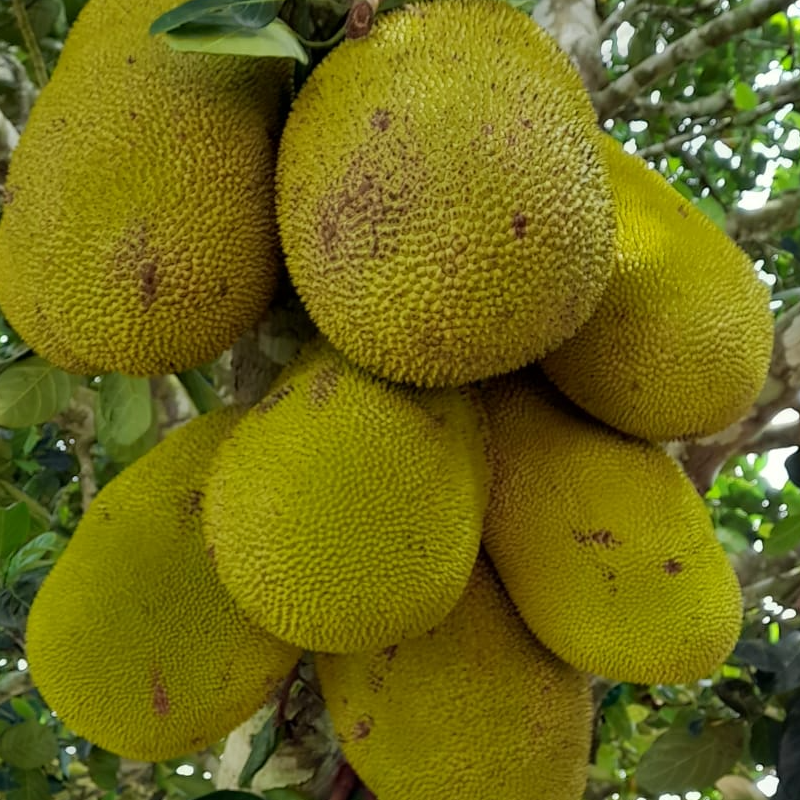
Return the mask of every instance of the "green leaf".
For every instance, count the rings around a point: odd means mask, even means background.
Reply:
[[[307,795],[302,794],[292,789],[284,788],[277,788],[266,791],[262,796],[264,800],[308,800]]]
[[[73,391],[75,378],[39,357],[35,356],[13,364],[0,375],[0,425],[12,428],[21,428],[45,422],[67,407]]]
[[[7,800],[50,800],[50,791],[47,778],[41,769],[33,769],[31,770],[14,770],[12,774],[15,782],[18,784],[18,788],[11,789],[7,795]]]
[[[107,454],[112,460],[120,464],[129,465],[142,456],[159,442],[159,426],[156,412],[153,406],[152,413],[152,421],[149,429],[138,439],[130,445],[120,445],[112,439],[103,443]]]
[[[701,790],[710,788],[718,778],[730,772],[742,752],[745,740],[746,726],[740,719],[716,723],[699,720],[687,724],[685,716],[681,715],[676,720],[676,724],[658,738],[642,757],[636,771],[638,786],[654,794],[671,793],[679,794],[691,790]]]
[[[786,554],[796,547],[800,542],[800,517],[796,516],[791,516],[778,521],[773,527],[768,538],[763,539],[763,553],[770,556],[778,556]]]
[[[61,550],[65,545],[65,540],[54,532],[48,531],[36,537],[19,549],[9,561],[6,571],[6,581],[12,585],[20,575],[39,566],[45,555],[55,550]]]
[[[17,502],[7,508],[0,509],[0,561],[8,557],[22,546],[27,538],[30,530],[30,511],[25,503]]]
[[[96,746],[93,746],[86,762],[90,776],[96,785],[100,788],[108,790],[114,790],[117,785],[117,774],[120,763],[120,757]]]
[[[170,32],[189,23],[205,20],[211,21],[210,15],[225,11],[241,12],[249,6],[276,6],[274,17],[280,8],[281,3],[271,3],[265,4],[263,0],[190,0],[165,13],[153,22],[149,31],[151,35]]]
[[[47,765],[58,756],[58,743],[54,732],[34,719],[12,726],[0,738],[0,756],[8,765],[25,770],[33,770]]]
[[[9,702],[15,713],[23,720],[36,720],[38,716],[36,711],[30,703],[23,697],[12,697]]]
[[[177,31],[165,35],[172,49],[184,52],[197,52],[226,55],[269,57],[286,57],[293,58],[303,64],[308,64],[308,55],[291,28],[280,19],[276,19],[264,28],[254,29],[231,30],[214,26],[202,26],[188,33]]]
[[[98,394],[97,415],[96,425],[98,441],[105,446],[111,443],[122,446],[129,446],[145,434],[151,426],[153,414],[149,379],[132,377],[114,372],[103,377]]]
[[[758,105],[759,99],[757,94],[749,84],[740,81],[736,83],[733,92],[733,98],[734,106],[739,110],[752,110]]]
[[[262,797],[262,795],[256,795],[252,793],[232,790],[221,790],[212,792],[197,799],[198,800],[251,800],[255,797]]]
[[[249,787],[254,776],[263,766],[276,749],[279,741],[274,721],[270,717],[259,732],[251,736],[251,747],[250,752],[238,778],[238,785],[244,788]]]

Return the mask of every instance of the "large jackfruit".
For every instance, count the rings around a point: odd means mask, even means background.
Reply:
[[[65,369],[82,373],[115,371],[145,375],[183,370],[216,357],[260,317],[272,295],[279,266],[273,185],[279,120],[287,103],[288,67],[285,60],[236,58],[173,52],[165,42],[149,37],[148,26],[175,0],[89,0],[71,32],[53,76],[38,100],[12,159],[0,232],[0,306],[9,321],[35,350]]]
[[[454,606],[465,587],[477,554],[489,484],[481,423],[470,397],[458,390],[422,391],[383,382],[349,363],[328,344],[311,343],[269,394],[242,419],[215,457],[207,489],[206,529],[220,576],[240,606],[259,624],[278,637],[311,650],[346,652],[387,645],[431,628]]]
[[[629,155],[609,136],[603,136],[603,155],[609,164],[617,216],[616,259],[609,286],[592,318],[570,339],[543,361],[545,371],[561,390],[592,415],[625,432],[651,440],[700,437],[719,431],[742,416],[753,404],[767,376],[773,339],[773,325],[768,288],[759,280],[747,255],[702,213],[638,157]]]
[[[246,620],[217,578],[200,529],[203,478],[213,451],[237,419],[231,411],[219,411],[202,417],[177,431],[104,487],[86,512],[66,550],[44,582],[32,605],[27,632],[27,653],[34,682],[48,703],[74,732],[111,751],[130,758],[158,761],[201,749],[215,741],[253,714],[279,685],[299,657],[301,651],[275,639]]]
[[[705,505],[676,463],[656,445],[630,437],[595,422],[529,373],[497,379],[484,387],[483,398],[489,418],[495,474],[483,540],[506,588],[531,630],[555,654],[578,668],[617,680],[646,683],[679,683],[704,677],[722,662],[736,643],[741,623],[741,599],[737,578],[716,538]]]
[[[527,631],[487,561],[480,558],[466,592],[450,615],[427,634],[382,650],[348,655],[317,655],[315,660],[322,690],[345,756],[370,789],[382,800],[435,797],[439,800],[528,800],[535,797],[550,800],[578,800],[585,784],[589,751],[592,711],[587,678],[546,651]]]
[[[368,37],[340,45],[318,66],[300,92],[283,132],[278,167],[278,204],[281,235],[290,275],[316,324],[332,343],[357,363],[386,378],[424,385],[456,385],[513,369],[540,357],[578,329],[597,304],[611,269],[614,214],[592,106],[576,71],[554,41],[531,20],[504,2],[488,0],[438,0],[382,15]]]

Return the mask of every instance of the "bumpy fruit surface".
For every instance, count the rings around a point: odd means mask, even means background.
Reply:
[[[203,416],[175,432],[104,487],[85,514],[67,548],[37,594],[30,613],[27,634],[27,654],[36,687],[68,727],[99,746],[132,759],[159,761],[207,747],[253,714],[291,671],[301,652],[252,625],[236,607],[216,575],[200,529],[203,478],[213,451],[236,420],[229,410]]]
[[[207,488],[206,529],[220,576],[244,611],[274,635],[308,649],[343,653],[390,644],[429,629],[447,614],[464,590],[477,555],[489,484],[480,419],[468,395],[458,390],[419,390],[387,383],[350,364],[327,344],[309,344],[267,397],[248,412],[217,452]]]
[[[11,162],[0,234],[0,305],[7,319],[36,351],[65,369],[83,373],[116,371],[144,375],[181,371],[216,357],[260,317],[273,294],[278,268],[277,226],[274,209],[274,175],[279,120],[287,103],[288,68],[285,60],[226,57],[174,52],[165,42],[148,34],[149,24],[175,4],[172,0],[90,0],[70,33],[55,72],[37,102]]]
[[[533,633],[555,654],[578,668],[616,680],[646,683],[681,683],[705,677],[725,659],[737,640],[741,623],[741,599],[737,578],[717,540],[705,505],[676,463],[656,445],[624,435],[591,419],[530,372],[496,379],[484,387],[483,398],[489,418],[495,475],[483,540],[505,586]]]
[[[526,629],[487,562],[480,559],[464,596],[445,621],[424,635],[378,651],[340,656],[315,656],[324,696],[345,755],[365,783],[382,800],[433,797],[443,800],[484,800],[488,797],[521,800],[537,797],[553,800],[578,800],[584,787],[589,750],[592,710],[587,678],[546,651]]]
[[[651,440],[700,437],[716,432],[737,420],[752,406],[767,376],[774,332],[768,289],[759,279],[748,256],[697,208],[640,158],[627,154],[610,136],[604,136],[603,154],[609,164],[617,216],[616,257],[612,278],[598,308],[585,326],[542,362],[548,375],[572,400],[596,417],[625,432]]]
[[[443,0],[411,6],[379,18],[368,37],[340,44],[314,72],[299,94],[284,131],[278,165],[279,222],[290,275],[316,324],[332,343],[355,362],[384,377],[424,385],[456,385],[516,368],[543,355],[577,330],[597,304],[611,269],[614,214],[592,106],[578,75],[556,43],[531,20],[505,3],[488,0]]]

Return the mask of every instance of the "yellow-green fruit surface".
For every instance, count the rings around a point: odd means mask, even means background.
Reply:
[[[609,136],[603,136],[603,154],[609,165],[617,217],[615,266],[608,288],[592,318],[570,339],[543,361],[545,371],[563,392],[592,415],[625,432],[654,441],[705,436],[721,430],[741,417],[752,406],[766,378],[772,348],[773,324],[767,287],[759,280],[748,256],[696,207],[639,158],[628,154]]]
[[[263,705],[296,663],[301,652],[252,625],[237,608],[217,577],[201,533],[202,481],[213,452],[236,419],[228,410],[205,415],[175,432],[104,487],[85,514],[67,548],[35,597],[28,622],[27,653],[34,682],[42,695],[69,728],[99,746],[128,758],[157,761],[202,749],[229,732]]]
[[[731,652],[741,628],[741,598],[737,578],[715,536],[705,504],[675,462],[656,445],[624,435],[589,418],[533,375],[524,373],[488,382],[482,394],[489,418],[495,476],[483,540],[509,594],[534,634],[554,653],[577,668],[615,680],[646,683],[682,683],[709,675]]]
[[[367,37],[342,43],[317,67],[298,95],[282,136],[278,167],[278,208],[281,237],[291,277],[316,324],[336,347],[361,366],[389,379],[425,385],[457,385],[513,369],[538,358],[575,332],[596,307],[611,269],[614,212],[593,109],[579,77],[562,51],[533,21],[504,2],[489,0],[437,0],[380,16]]]
[[[0,308],[22,337],[44,357],[69,371],[147,375],[180,371],[216,357],[261,316],[273,293],[278,271],[278,239],[274,205],[274,176],[279,122],[287,103],[287,60],[238,58],[174,52],[161,38],[148,36],[149,24],[176,4],[171,0],[90,0],[72,29],[52,78],[38,99],[12,159],[0,232]]]
[[[334,652],[355,651],[393,643],[431,628],[454,606],[465,587],[477,554],[489,484],[481,421],[469,396],[458,390],[420,390],[389,384],[348,363],[332,347],[316,342],[307,346],[270,394],[246,414],[216,455],[206,491],[205,521],[209,547],[213,547],[218,573],[240,606],[259,624],[276,636],[307,649]]]
[[[583,795],[589,751],[592,711],[587,677],[550,654],[527,631],[488,563],[481,557],[464,596],[448,617],[427,634],[381,650],[349,655],[317,655],[315,660],[323,694],[346,758],[373,793],[382,800],[435,797],[439,800],[531,800],[578,800]]]

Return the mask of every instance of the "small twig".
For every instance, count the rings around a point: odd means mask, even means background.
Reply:
[[[371,31],[375,16],[378,10],[379,0],[355,0],[348,14],[345,26],[345,37],[348,39],[357,39],[365,37]]]
[[[695,61],[701,56],[749,29],[760,26],[774,14],[784,10],[791,4],[791,0],[751,0],[718,16],[667,45],[662,52],[653,54],[634,66],[606,87],[593,95],[593,99],[599,120],[607,119],[620,111],[628,102],[657,81],[673,73],[678,66],[686,62]]]
[[[23,38],[25,48],[30,56],[35,78],[39,88],[44,88],[49,78],[41,49],[31,26],[24,0],[12,0],[12,8],[18,28]]]
[[[628,0],[618,5],[603,21],[598,30],[597,37],[598,42],[601,43],[609,38],[614,31],[624,22],[630,20],[643,0]]]

